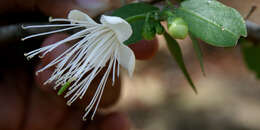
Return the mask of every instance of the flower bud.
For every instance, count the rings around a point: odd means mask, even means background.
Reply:
[[[145,22],[144,26],[143,27],[142,34],[143,38],[147,40],[151,40],[155,37],[156,33],[156,29],[153,23],[151,22]]]
[[[155,25],[156,33],[160,35],[163,34],[165,30],[164,29],[160,22],[156,22]]]
[[[182,18],[178,17],[176,18],[169,18],[168,21],[168,31],[171,36],[176,39],[185,39],[188,34],[188,26],[184,20]]]

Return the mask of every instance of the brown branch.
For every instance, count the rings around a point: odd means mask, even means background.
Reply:
[[[258,6],[253,5],[250,10],[246,17],[245,18],[247,21],[249,19],[252,14],[256,11],[257,7]]]
[[[21,25],[38,25],[49,24],[47,23],[29,23],[25,24],[19,24],[4,26],[0,26],[0,47],[9,45],[14,43],[21,42],[21,39],[26,36],[43,32],[54,31],[52,30],[62,29],[60,28],[42,28],[23,30],[21,27]],[[247,20],[246,22],[248,33],[248,37],[255,40],[256,41],[260,41],[260,25],[259,25]],[[156,4],[163,2],[165,2],[165,0],[149,0],[151,1],[146,1],[147,3],[155,5]],[[253,13],[256,8],[257,7],[252,7],[252,8],[248,15],[247,14],[247,19]]]
[[[43,28],[38,28],[26,29],[22,29],[22,26],[25,25],[40,25],[51,24],[49,23],[27,23],[25,24],[17,24],[4,26],[0,26],[0,48],[3,47],[16,43],[22,42],[21,39],[27,36],[40,33],[52,31],[59,29],[63,29],[65,27],[61,27]],[[68,33],[75,32],[79,30],[80,29],[76,29],[72,31],[65,31]]]
[[[22,24],[18,24],[16,25],[12,25],[4,26],[0,27],[0,47],[9,45],[14,43],[21,42],[21,39],[26,36],[33,34],[35,34],[43,32],[51,31],[55,30],[60,29],[62,28],[42,28],[23,30],[21,27]],[[249,37],[257,41],[260,41],[260,25],[257,24],[247,20],[246,22],[248,33],[248,37]],[[38,23],[38,25],[42,25],[47,23]],[[35,23],[31,23],[33,24],[27,24],[30,25],[35,25]]]
[[[260,25],[257,24],[247,20],[246,23],[248,33],[248,37],[252,39],[257,42],[259,42],[260,40]]]

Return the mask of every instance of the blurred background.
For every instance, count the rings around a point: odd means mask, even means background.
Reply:
[[[182,49],[187,68],[198,90],[197,96],[190,87],[183,74],[170,54],[163,37],[158,36],[159,46],[159,51],[154,57],[146,61],[137,61],[135,72],[133,78],[129,78],[126,72],[123,72],[122,81],[123,84],[121,97],[119,101],[110,111],[118,110],[127,113],[133,125],[131,130],[260,130],[260,79],[257,79],[256,74],[248,69],[239,45],[233,48],[219,48],[211,46],[201,42],[201,46],[204,57],[204,63],[206,76],[203,76],[190,39],[189,38],[179,41]],[[109,10],[120,7],[122,2],[119,0],[76,0],[83,8],[87,8],[97,14]],[[260,0],[219,0],[223,3],[236,9],[245,17],[248,13],[253,5],[260,7]],[[248,20],[260,25],[260,9],[257,9]],[[4,50],[0,52],[4,60],[13,63],[9,54]],[[14,72],[8,72],[10,76],[17,75],[13,69]],[[23,60],[24,57],[19,57]],[[18,80],[24,80],[23,78]]]

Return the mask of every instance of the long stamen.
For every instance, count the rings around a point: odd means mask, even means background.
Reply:
[[[87,26],[95,26],[99,24],[93,24],[87,21],[82,21],[70,19],[54,18],[56,19],[51,18],[50,17],[49,22],[67,22],[76,23],[85,24]]]
[[[29,36],[22,39],[21,38],[22,41],[35,37],[46,35],[56,33],[70,30],[82,27],[83,26],[76,26],[68,28],[67,28],[53,31],[41,33]]]
[[[105,52],[107,52],[102,55],[97,55],[94,60],[98,61],[98,60],[102,59],[98,57],[103,56],[102,60],[101,61],[105,59],[112,57],[110,56],[112,51],[113,51],[113,47],[114,49],[113,45],[110,45],[113,44],[113,39],[111,43],[111,44],[107,44],[111,46],[106,46],[109,48],[104,48],[104,49],[100,51]],[[84,94],[86,91],[86,89],[82,94],[80,98],[83,98]],[[102,65],[104,62],[100,62]],[[97,65],[99,68],[100,65],[101,64]],[[99,73],[96,73],[95,76],[96,78],[96,75]],[[105,60],[106,63],[108,61]],[[111,60],[113,61],[114,60],[110,59]]]
[[[101,53],[96,53],[96,51],[100,48],[98,47],[102,46],[102,44],[98,44],[91,52],[87,59],[85,60],[83,65],[82,66],[78,71],[78,73],[74,76],[78,77],[76,76],[81,74],[79,73],[81,73],[84,66],[86,66],[86,64],[90,62],[93,56],[97,55],[95,54],[99,54]],[[100,42],[102,42],[106,41],[111,37],[104,37],[107,39],[101,39],[104,40]]]
[[[97,67],[101,65],[101,63],[102,65],[105,58],[106,60],[107,55],[108,55],[110,54],[112,50],[106,47],[108,47],[113,48],[109,45],[111,44],[106,44],[103,50],[99,50],[106,53],[98,53],[98,55],[96,55],[96,59],[94,60],[98,60],[100,61],[98,65],[97,66]],[[84,68],[85,71],[81,73],[79,79],[81,79],[84,75],[87,71],[88,73],[88,69],[89,70],[92,68],[88,68],[91,66],[86,66],[88,67]],[[93,78],[99,73],[95,72],[96,69],[95,69],[90,73],[96,73],[94,77]],[[103,54],[103,58],[99,59],[98,57],[102,54]],[[74,89],[69,93],[74,93],[72,92],[76,89],[74,87]],[[86,84],[85,85],[87,86],[91,83],[89,82]],[[77,80],[74,84],[76,85],[77,84]],[[84,65],[81,66],[84,67]],[[107,50],[109,51],[104,51]],[[88,80],[91,81],[93,80]],[[73,87],[72,85],[71,87]]]
[[[103,92],[103,90],[105,86],[109,73],[111,69],[111,66],[113,62],[113,60],[111,60],[109,64],[108,68],[100,82],[100,83],[96,91],[94,96],[89,104],[85,109],[86,112],[83,117],[83,120],[86,120],[86,117],[94,105],[97,100],[98,97],[98,101],[96,105],[96,106],[92,115],[92,121],[95,114],[97,107],[98,106],[100,101],[100,97],[102,96]]]
[[[113,75],[112,82],[112,86],[114,86],[115,82],[115,78],[116,66],[117,66],[117,71],[119,71],[119,68],[120,67],[116,65],[117,62],[116,60],[114,60],[113,69]],[[116,44],[116,48],[114,54],[114,59],[116,59],[116,58],[118,54],[118,48],[119,44]],[[117,72],[118,78],[119,76],[119,72]],[[119,64],[119,61],[118,63],[119,66]]]
[[[36,72],[38,73],[47,69],[53,66],[56,67],[54,71],[48,80],[43,84],[50,83],[55,83],[54,89],[59,87],[60,89],[58,93],[61,94],[66,91],[65,98],[70,97],[66,104],[71,105],[76,99],[82,99],[93,81],[94,81],[98,74],[102,73],[105,67],[106,70],[104,74],[97,87],[93,97],[88,105],[85,109],[85,113],[82,120],[85,120],[87,115],[92,112],[91,120],[93,120],[97,110],[100,102],[110,74],[112,74],[112,85],[114,86],[116,80],[116,76],[119,77],[119,72],[120,64],[125,63],[125,60],[121,63],[119,57],[121,54],[121,41],[123,40],[118,41],[119,36],[120,34],[115,33],[117,28],[110,27],[110,24],[116,24],[108,20],[106,24],[106,19],[101,19],[101,24],[96,23],[88,17],[83,14],[75,14],[73,15],[69,15],[69,19],[54,19],[50,18],[49,21],[52,22],[61,22],[65,24],[61,24],[37,25],[31,26],[22,26],[23,29],[46,28],[61,27],[57,30],[53,29],[54,31],[47,32],[36,34],[23,38],[22,40],[54,33],[66,31],[83,27],[84,29],[62,40],[55,43],[30,52],[25,54],[26,58],[31,58],[41,53],[41,57],[43,57],[49,52],[61,45],[72,40],[78,39],[80,40],[66,50],[60,55],[53,60],[47,65]],[[128,31],[130,32],[131,28],[129,27]],[[124,34],[124,28],[122,28]],[[78,19],[83,21],[76,20]],[[127,57],[125,56],[121,58]]]
[[[42,52],[44,52],[44,55],[43,53],[42,57],[48,53],[49,52],[56,48],[58,46],[65,43],[79,38],[84,34],[88,32],[88,29],[84,29],[86,30],[83,30],[72,35],[66,38],[65,39],[58,42],[54,44],[38,49],[37,48],[37,52],[36,50],[28,53],[24,55],[26,56],[30,58],[31,58],[36,55]]]
[[[92,71],[90,75],[86,77],[88,78],[85,79],[85,81],[83,81],[80,83],[78,84],[84,83],[82,82],[87,82],[85,83],[84,84],[85,87],[81,87],[81,89],[79,89],[78,90],[79,85],[75,86],[71,91],[70,89],[70,92],[66,94],[66,97],[73,93],[76,89],[78,89],[77,91],[74,95],[68,102],[68,104],[70,104],[78,97],[80,93],[82,94],[80,98],[81,98],[85,95],[84,94],[86,91],[91,82],[101,70],[102,69],[98,69],[100,68],[98,67],[101,63],[102,65],[102,62],[99,62],[99,65],[97,65],[97,67],[93,70]],[[111,49],[107,49],[109,50],[104,52],[107,52],[104,54],[102,59],[99,60],[102,61],[105,59],[106,59],[107,55],[108,57],[110,53],[114,51],[112,50],[113,46],[110,46]],[[86,71],[82,73],[78,80],[79,81],[82,77],[87,71]],[[96,101],[95,96],[94,96],[91,103],[89,104],[92,104],[92,102]],[[73,83],[76,84],[78,83]],[[98,70],[100,71],[97,71]]]
[[[80,26],[84,27],[84,25],[80,24],[49,24],[47,25],[38,25],[26,26],[22,25],[22,27],[21,25],[22,29],[26,29],[37,28],[41,28],[56,27],[61,27],[76,26]]]
[[[110,65],[109,65],[108,69],[103,77],[103,78],[100,84],[102,83],[102,85],[100,87],[102,88],[100,94],[99,92],[99,97],[97,102],[96,105],[96,106],[92,115],[91,119],[92,121],[94,117],[100,102],[101,98],[103,94],[104,89],[107,81],[107,79],[111,70],[111,66],[114,59],[113,60],[111,59],[112,60]]]
[[[49,51],[48,52],[52,50],[52,47],[54,49],[55,48],[61,44],[63,44],[63,43],[71,41],[82,37],[83,36],[78,36],[70,39],[68,36],[68,38],[54,44],[43,47],[35,50],[28,53],[25,53],[24,56],[26,56],[28,60],[32,58],[36,55],[40,54],[42,52],[46,51],[46,53],[48,49]],[[45,55],[40,56],[42,57]]]
[[[71,56],[76,51],[80,48],[82,44],[86,42],[89,38],[89,36],[84,36],[85,38],[80,41],[79,42],[75,44],[67,50],[64,52],[54,60],[43,68],[38,71],[37,73],[43,71],[48,68],[56,64],[62,60],[66,60],[67,61]],[[66,54],[68,58],[66,59],[60,57],[64,57]],[[55,74],[56,70],[57,71],[61,69],[56,69],[53,74]],[[73,47],[74,49],[71,51],[70,51]],[[72,59],[70,63],[72,63],[73,59]],[[69,65],[67,65],[67,68],[69,68]],[[95,32],[92,34],[95,35]],[[35,52],[31,52],[29,53],[33,53]],[[26,54],[29,55],[31,54]],[[83,46],[82,48],[84,48]],[[39,50],[41,50],[40,48]],[[73,67],[72,65],[71,67]],[[77,48],[74,48],[75,47]],[[80,56],[79,57],[80,59]]]

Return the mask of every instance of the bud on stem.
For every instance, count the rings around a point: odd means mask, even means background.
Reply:
[[[181,18],[180,17],[176,17],[176,18],[171,17],[169,18],[168,19],[168,31],[171,36],[176,39],[185,39],[187,37],[188,33],[188,26],[186,22]]]

